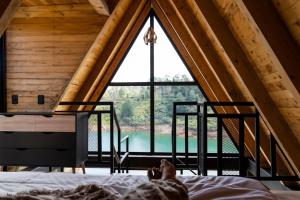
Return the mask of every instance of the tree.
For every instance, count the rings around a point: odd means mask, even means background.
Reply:
[[[132,100],[127,100],[129,101],[126,101],[122,104],[120,112],[120,117],[123,122],[126,123],[130,124],[132,116],[133,116],[133,105],[131,101]]]

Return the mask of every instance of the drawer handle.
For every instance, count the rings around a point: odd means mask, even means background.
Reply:
[[[56,149],[56,151],[63,152],[63,151],[67,151],[67,149]]]
[[[18,151],[26,151],[28,149],[26,148],[17,148]]]
[[[5,117],[13,117],[15,115],[13,114],[4,114]]]
[[[49,118],[54,117],[50,114],[44,114],[43,116],[47,118]]]
[[[42,133],[47,135],[54,134],[54,132],[42,132]]]

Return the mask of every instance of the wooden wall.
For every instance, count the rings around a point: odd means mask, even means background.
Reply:
[[[71,78],[106,21],[108,16],[101,16],[95,12],[92,6],[87,3],[82,4],[78,0],[79,4],[36,6],[26,6],[19,8],[7,31],[7,101],[8,111],[39,111],[52,110],[65,88]],[[37,105],[37,95],[45,95],[45,105]],[[19,103],[16,105],[12,105],[11,95],[19,95]]]

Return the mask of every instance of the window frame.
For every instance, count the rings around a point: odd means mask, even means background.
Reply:
[[[150,100],[149,98],[150,104],[150,152],[132,152],[133,155],[171,155],[171,152],[159,152],[155,151],[155,121],[154,117],[155,111],[155,87],[158,86],[197,86],[205,99],[207,99],[207,97],[203,90],[200,86],[195,80],[196,80],[193,74],[189,68],[187,64],[179,52],[179,51],[173,42],[159,19],[156,15],[152,8],[149,14],[145,19],[143,23],[139,29],[135,37],[131,43],[129,47],[123,56],[118,66],[110,80],[108,84],[107,84],[103,93],[99,99],[100,100],[108,87],[111,86],[119,86],[117,87],[124,86],[122,87],[131,86],[150,86]],[[155,68],[154,59],[155,44],[149,44],[150,62],[150,81],[146,82],[112,82],[114,76],[119,69],[128,53],[132,47],[137,38],[149,18],[150,20],[150,27],[154,28],[154,19],[156,20],[164,32],[172,46],[188,71],[191,77],[192,77],[192,81],[182,81],[178,82],[168,81],[155,81],[155,77],[154,72]],[[190,153],[193,154],[195,153]]]

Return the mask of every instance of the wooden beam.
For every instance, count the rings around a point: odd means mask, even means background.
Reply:
[[[21,2],[19,1],[21,0],[2,0],[0,3],[0,17],[1,15],[0,22],[0,37],[1,37],[7,28],[7,27],[14,15]]]
[[[66,88],[62,96],[60,101],[83,101],[90,98],[93,92],[98,84],[97,79],[102,76],[108,67],[107,63],[113,58],[117,50],[126,36],[136,18],[146,2],[145,0],[139,1],[121,0],[117,5],[113,12],[110,16],[99,34],[80,65],[78,69],[73,76],[70,82]],[[65,110],[70,109],[66,106],[58,106],[55,110]]]
[[[298,175],[300,175],[300,158],[298,154],[299,143],[285,120],[269,95],[250,63],[243,51],[226,24],[224,20],[220,15],[212,1],[200,0],[196,2],[188,0],[188,4],[192,9],[198,21],[206,21],[223,48],[231,62],[234,64],[234,69],[240,80],[242,80],[247,87],[247,89],[252,95],[256,106],[277,140],[292,164]],[[200,30],[200,27],[196,28]]]
[[[300,61],[300,48],[294,40],[283,22],[278,15],[271,1],[269,0],[262,0],[258,3],[252,0],[243,0],[244,4],[248,10],[265,38],[270,46],[273,52],[269,52],[270,55],[274,52],[276,56],[280,63],[277,65],[273,65],[279,73],[288,90],[292,93],[297,102],[300,102],[300,69],[299,65]]]
[[[88,0],[90,3],[94,8],[98,14],[103,15],[109,16],[110,15],[110,11],[108,6],[105,0]]]

